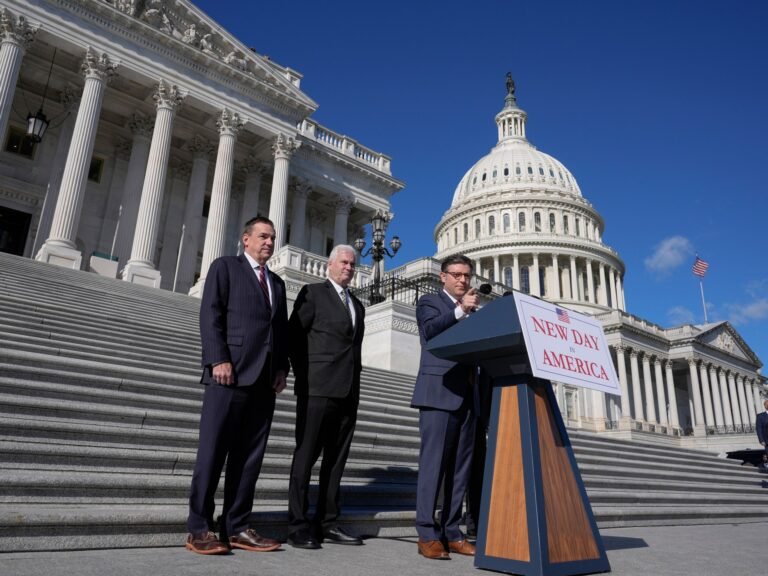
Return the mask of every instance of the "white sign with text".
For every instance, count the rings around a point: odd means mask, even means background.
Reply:
[[[608,394],[621,395],[621,390],[604,334],[601,323],[594,318],[515,291],[514,297],[533,375],[538,378],[547,379],[593,389]]]

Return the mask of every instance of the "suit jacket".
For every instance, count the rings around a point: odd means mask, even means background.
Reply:
[[[768,412],[763,412],[758,414],[756,420],[756,429],[759,442],[763,442],[768,443]]]
[[[269,272],[268,276],[272,289],[274,304],[270,307],[253,269],[244,254],[236,257],[227,256],[216,259],[211,265],[206,278],[200,313],[200,330],[202,346],[203,384],[213,383],[211,369],[214,364],[231,361],[234,370],[236,386],[249,386],[256,382],[271,355],[270,378],[278,370],[288,371],[289,365],[287,350],[287,309],[285,284],[279,276]]]
[[[305,285],[298,294],[289,323],[290,343],[290,357],[295,376],[295,394],[336,398],[346,398],[350,393],[359,394],[361,364],[361,348],[364,332],[364,307],[357,298],[350,294],[350,305],[354,306],[356,319],[354,328],[344,304],[332,283],[327,280],[322,283]]]
[[[434,408],[451,411],[456,410],[461,406],[468,394],[471,394],[470,378],[473,367],[460,365],[455,362],[438,358],[426,350],[426,342],[458,322],[455,316],[455,304],[445,292],[441,291],[438,295],[425,295],[420,298],[417,305],[416,314],[421,345],[420,364],[411,405],[417,408]]]

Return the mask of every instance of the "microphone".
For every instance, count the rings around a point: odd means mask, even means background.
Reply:
[[[486,295],[490,294],[492,292],[492,288],[491,284],[486,283],[482,283],[477,289],[477,293],[478,292],[481,294]]]

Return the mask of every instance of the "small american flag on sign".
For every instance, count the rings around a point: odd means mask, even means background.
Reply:
[[[709,266],[710,265],[699,257],[697,255],[694,263],[692,269],[693,274],[703,278]]]
[[[557,307],[556,308],[556,312],[558,320],[565,323],[570,323],[570,319],[567,310]]]

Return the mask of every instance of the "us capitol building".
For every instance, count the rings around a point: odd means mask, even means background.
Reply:
[[[312,120],[317,104],[301,90],[302,74],[255,52],[186,0],[0,0],[0,251],[185,294],[199,295],[210,263],[221,255],[238,253],[241,222],[258,213],[274,220],[278,235],[271,268],[285,279],[292,300],[302,285],[325,277],[329,248],[361,237],[374,216],[390,217],[390,197],[405,185],[392,175],[390,157]],[[527,114],[518,107],[514,82],[508,75],[505,105],[496,116],[498,143],[467,171],[455,190],[451,204],[435,228],[436,254],[389,271],[380,280],[372,267],[361,266],[354,282],[363,294],[373,281],[406,287],[370,301],[366,319],[365,364],[412,375],[417,368],[419,348],[414,309],[415,294],[435,282],[442,257],[462,252],[475,261],[480,282],[491,282],[496,296],[513,288],[595,316],[603,323],[622,388],[621,398],[554,383],[566,423],[586,429],[720,451],[755,441],[752,427],[764,387],[760,361],[729,322],[663,328],[627,312],[624,295],[625,266],[619,255],[602,241],[605,224],[564,165],[531,145],[526,136]]]

